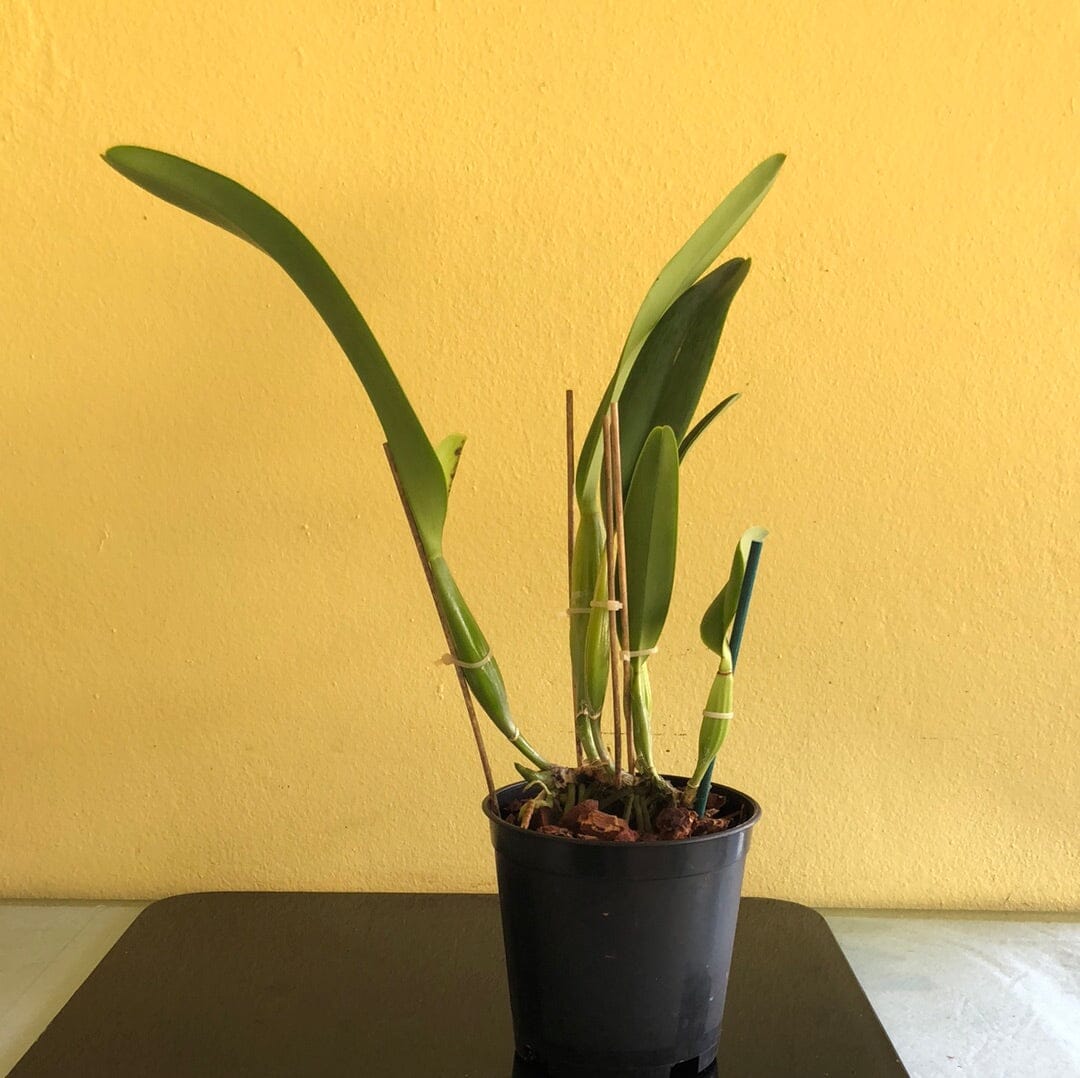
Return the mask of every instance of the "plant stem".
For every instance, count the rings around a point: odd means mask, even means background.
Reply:
[[[649,776],[659,782],[663,782],[656,769],[652,760],[651,723],[652,701],[650,680],[645,657],[634,657],[630,663],[631,680],[630,687],[634,737],[638,765]]]
[[[730,637],[730,669],[732,676],[738,660],[750,602],[755,582],[763,544],[760,540],[754,540],[750,545]],[[728,722],[723,719],[723,728],[718,737],[716,749],[700,781],[701,790],[697,793],[696,809],[699,815],[703,815],[711,786],[716,756],[727,732]],[[724,671],[723,662],[719,670]],[[730,707],[717,710],[731,710]]]
[[[575,511],[576,500],[575,493],[574,394],[572,389],[567,389],[565,395],[566,417],[565,422],[567,474],[567,553],[569,618],[575,616],[572,612],[574,604],[574,557]],[[578,727],[576,715],[574,721],[574,735],[577,765],[580,769],[584,761],[585,753]],[[572,713],[576,712],[578,704],[572,678]]]
[[[601,726],[601,715],[589,715],[589,721],[592,732],[593,739],[597,755],[599,761],[610,766],[611,760],[603,736]]]
[[[622,699],[626,726],[627,768],[632,776],[637,772],[633,739],[630,695],[629,658],[624,656],[629,649],[629,621],[624,508],[624,490],[619,419],[619,406],[616,400],[611,406],[611,430],[613,450],[613,482],[615,494],[614,513],[618,544],[619,598],[622,604],[619,614],[621,649],[624,655],[621,667],[621,685],[618,690],[613,684],[613,692],[618,691]]]
[[[448,622],[438,598],[432,571],[422,543],[416,522],[408,503],[389,445],[383,444],[388,462],[423,569],[444,634],[448,649],[452,655],[454,650]],[[461,666],[455,666],[455,670],[472,730],[492,805],[496,804],[494,783],[490,765],[469,687]]]
[[[577,525],[573,552],[569,636],[574,694],[574,711],[578,738],[581,742],[588,762],[593,763],[605,756],[602,740],[590,720],[601,711],[606,684],[606,642],[594,638],[595,631],[602,625],[606,632],[606,620],[595,622],[590,604],[595,599],[604,541],[602,520],[598,512],[582,512]],[[594,655],[603,642],[603,665],[598,672]]]
[[[703,717],[699,733],[698,762],[693,775],[684,789],[682,799],[683,805],[695,808],[699,816],[704,814],[710,788],[712,767],[729,727],[729,719],[718,717],[722,715],[730,715],[733,710],[733,674],[731,658],[729,652],[722,659],[714,679],[706,706],[707,717]]]
[[[607,591],[609,597],[608,626],[614,734],[615,787],[621,786],[622,774],[622,698],[619,681],[621,667],[619,637],[617,623],[617,612],[613,604],[616,591],[616,564],[618,539],[615,524],[614,496],[615,482],[611,414],[605,416],[603,428],[604,450],[602,465],[602,484],[605,508]]]

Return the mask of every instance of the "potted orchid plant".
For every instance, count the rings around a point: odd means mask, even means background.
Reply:
[[[712,767],[732,719],[734,673],[764,530],[750,527],[737,541],[729,572],[701,620],[701,642],[717,656],[716,674],[703,699],[696,758],[684,777],[663,776],[657,769],[652,744],[653,696],[650,665],[667,619],[675,576],[680,467],[704,431],[738,398],[730,394],[694,421],[731,304],[749,274],[750,260],[737,257],[711,268],[764,198],[784,161],[780,154],[763,161],[736,186],[661,270],[634,319],[609,384],[576,453],[572,393],[567,393],[567,608],[571,690],[564,705],[544,700],[545,710],[566,706],[575,758],[561,763],[527,738],[518,723],[495,653],[452,575],[443,542],[449,502],[465,439],[457,433],[431,440],[364,318],[325,260],[292,222],[241,184],[180,157],[136,146],[116,146],[105,154],[106,163],[147,191],[237,235],[269,255],[300,288],[333,334],[359,377],[385,432],[385,451],[461,688],[488,787],[484,805],[495,846],[517,1050],[522,1059],[541,1059],[551,1075],[664,1075],[689,1060],[705,1067],[715,1055],[746,851],[760,811],[750,796],[711,782]],[[477,708],[520,754],[519,781],[497,789],[486,754]]]

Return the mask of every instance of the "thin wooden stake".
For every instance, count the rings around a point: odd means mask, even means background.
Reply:
[[[605,547],[607,570],[607,592],[609,600],[614,600],[616,593],[616,569],[618,538],[614,508],[615,496],[614,458],[611,411],[603,419],[603,437],[604,451],[602,467],[602,481],[605,500],[605,526],[607,534]],[[609,602],[609,633],[612,699],[614,719],[614,757],[616,786],[621,786],[622,772],[622,696],[620,690],[621,649],[617,621],[617,609]]]
[[[567,471],[567,533],[568,607],[572,609],[574,605],[573,590],[573,558],[575,535],[575,475],[574,396],[572,389],[566,389],[566,449]],[[572,678],[572,725],[578,768],[584,764],[584,754],[582,746],[577,737],[576,721],[577,701]],[[571,618],[578,615],[570,614]]]
[[[618,541],[619,599],[622,604],[619,614],[622,650],[625,655],[629,650],[629,636],[626,551],[621,444],[618,402],[611,402],[611,417],[615,500],[614,511]],[[621,666],[622,676],[621,695],[624,703],[627,749],[627,766],[631,775],[636,774],[636,760],[633,737],[632,705],[630,695],[629,659],[624,657]]]
[[[416,548],[443,631],[449,654],[457,658],[446,618],[438,601],[434,581],[415,519],[407,500],[389,445],[384,443],[384,450]],[[455,669],[476,743],[492,806],[496,805],[495,788],[491,769],[468,683],[460,666],[455,665]]]

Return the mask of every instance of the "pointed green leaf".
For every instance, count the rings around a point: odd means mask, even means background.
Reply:
[[[740,398],[739,392],[730,395],[715,406],[702,418],[686,436],[680,444],[680,461],[684,460],[689,450],[716,418],[720,415],[732,404]]]
[[[705,272],[745,224],[767,193],[785,159],[784,154],[775,154],[759,164],[729,194],[666,265],[650,288],[632,325],[622,351],[618,365],[583,444],[576,477],[577,497],[583,508],[597,498],[600,469],[600,447],[603,418],[613,400],[619,400],[626,381],[644,342],[664,313],[679,296]]]
[[[647,294],[628,336],[627,346],[631,348],[639,346],[665,311],[676,298],[705,272],[743,227],[767,193],[785,159],[784,154],[774,154],[754,168],[728,195],[662,270]]]
[[[769,532],[761,527],[751,527],[744,532],[737,545],[728,581],[710,605],[702,619],[700,626],[701,639],[708,649],[724,658],[727,645],[727,639],[737,608],[751,543],[763,541]]]
[[[510,710],[502,675],[487,642],[459,590],[440,551],[449,489],[464,437],[452,434],[434,450],[375,338],[345,290],[317,250],[290,221],[263,200],[230,179],[177,157],[140,147],[122,146],[109,149],[104,159],[120,173],[153,194],[231,232],[268,254],[294,281],[323,318],[359,376],[385,432],[400,481],[424,545],[436,601],[444,617],[454,655],[469,665],[463,671],[472,693],[500,731],[538,768],[550,767],[518,730]]]
[[[461,455],[466,439],[466,435],[456,434],[449,434],[436,445],[435,450],[444,474],[448,494],[450,490],[460,462]]]
[[[625,522],[629,643],[631,651],[655,647],[668,613],[674,580],[678,509],[678,448],[674,433],[668,426],[653,430],[646,441],[635,468],[624,510]]]
[[[628,488],[630,472],[650,431],[659,426],[671,426],[679,443],[687,433],[710,371],[729,308],[750,267],[750,260],[733,259],[712,272],[680,296],[659,321],[646,341],[630,373],[619,402],[622,459]]]
[[[342,348],[364,386],[382,426],[428,554],[439,552],[447,504],[447,483],[441,464],[386,358],[356,306],[321,255],[292,222],[259,197],[228,178],[173,155],[135,146],[116,146],[103,155],[109,165],[147,191],[246,240],[276,261],[312,303]]]

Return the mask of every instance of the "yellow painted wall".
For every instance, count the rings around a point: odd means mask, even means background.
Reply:
[[[694,632],[739,531],[752,522],[771,528],[740,676],[739,714],[719,774],[764,802],[747,890],[828,905],[1079,909],[1078,416],[1077,11],[1075,3],[473,2],[6,0],[0,25],[0,303],[0,895],[147,896],[205,888],[489,890],[495,881],[478,805],[483,786],[437,628],[379,450],[380,433],[351,371],[293,286],[258,252],[138,192],[96,159],[122,140],[173,150],[238,177],[282,207],[314,238],[356,296],[433,434],[459,428],[471,434],[452,509],[448,551],[498,652],[524,725],[549,753],[570,755],[563,582],[562,390],[572,384],[592,409],[644,290],[666,257],[749,166],[779,148],[791,156],[772,194],[731,251],[756,260],[728,327],[709,397],[740,389],[744,398],[686,465],[679,597],[655,669],[662,764],[685,769],[712,667]],[[441,819],[411,817],[404,796],[419,784],[439,792]],[[511,754],[491,741],[499,778],[512,779]]]

